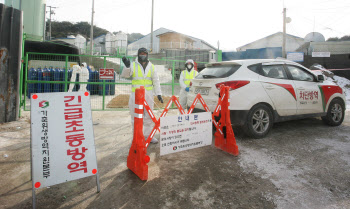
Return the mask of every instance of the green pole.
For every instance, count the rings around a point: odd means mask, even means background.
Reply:
[[[24,99],[24,110],[26,110],[26,96],[27,90],[26,92],[27,88],[27,76],[28,66],[29,68],[28,63],[28,54],[26,54],[26,58],[25,63],[26,63],[25,76],[25,82],[24,86],[25,84]]]
[[[218,60],[216,61],[221,62],[222,62],[222,50],[217,50],[217,54]]]
[[[173,61],[172,68],[172,95],[174,95],[174,91],[175,83],[174,78],[175,80],[174,76],[175,78],[175,61]],[[172,108],[174,108],[174,103],[172,103]]]
[[[65,59],[65,82],[64,91],[67,92],[67,87],[68,81],[67,83],[68,77],[68,56],[66,56]]]
[[[105,85],[105,80],[103,80],[103,94],[102,107],[103,111],[105,108],[105,87],[106,83]],[[106,57],[104,57],[104,64],[103,65],[105,69],[106,67]]]
[[[20,86],[19,90],[20,92],[19,99],[20,97],[19,112],[19,117],[21,117],[21,111],[22,103],[23,97],[22,99],[23,85],[23,76],[24,54],[25,38],[25,33],[23,33],[22,38],[22,50],[21,61],[20,78]]]
[[[172,95],[174,95],[174,89],[175,83],[174,79],[175,73],[175,61],[173,61],[172,70]]]
[[[105,108],[105,80],[103,80],[103,97],[102,106],[102,110],[106,109]]]

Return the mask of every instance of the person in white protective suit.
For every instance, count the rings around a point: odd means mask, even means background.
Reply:
[[[131,118],[132,127],[134,126],[135,96],[135,89],[144,86],[145,90],[145,99],[153,112],[154,101],[153,90],[157,96],[158,100],[163,103],[162,95],[161,91],[159,78],[156,71],[154,66],[148,59],[148,51],[144,48],[139,48],[137,57],[134,62],[130,64],[130,60],[125,57],[121,58],[126,68],[122,72],[121,77],[126,78],[132,78],[132,90],[129,101],[129,107]],[[145,139],[146,140],[150,134],[154,126],[154,124],[148,113],[144,110],[143,121],[143,128]],[[150,143],[158,143],[157,139],[153,137]]]
[[[181,72],[180,76],[179,81],[181,88],[179,97],[179,101],[183,109],[187,109],[187,95],[189,91],[190,85],[191,80],[195,78],[198,74],[198,73],[194,68],[194,62],[192,59],[188,59],[185,64],[185,68],[187,68]]]
[[[74,65],[73,67],[72,76],[70,80],[71,82],[75,82],[76,80],[77,74],[79,74],[79,82],[88,82],[89,76],[89,70],[87,69],[87,65],[84,61],[84,63],[82,63],[81,67],[78,65]],[[87,84],[80,84],[80,89],[77,91],[87,91]],[[75,84],[74,83],[70,83],[68,92],[72,92]]]

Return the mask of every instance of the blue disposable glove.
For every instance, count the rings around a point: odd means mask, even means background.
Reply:
[[[186,87],[185,90],[187,92],[189,92],[189,87]]]

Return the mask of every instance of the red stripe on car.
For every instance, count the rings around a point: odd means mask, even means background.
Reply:
[[[329,99],[333,94],[338,93],[342,94],[342,89],[338,86],[328,85],[324,85],[320,87],[322,88],[324,95],[325,101],[325,105],[327,105]]]
[[[290,84],[283,84],[273,83],[269,83],[272,84],[277,85],[284,88],[292,94],[292,96],[296,99],[294,100],[298,100],[296,98],[296,94],[294,89],[292,85]]]

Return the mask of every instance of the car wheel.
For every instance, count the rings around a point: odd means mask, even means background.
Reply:
[[[273,118],[272,113],[269,107],[263,104],[259,104],[257,105],[256,105],[249,111],[247,119],[243,128],[245,133],[249,136],[253,137],[254,138],[262,138],[266,136],[272,127],[273,125]]]
[[[330,104],[328,108],[327,115],[322,117],[322,121],[323,120],[325,124],[332,126],[339,126],[343,122],[345,114],[345,110],[344,103],[339,99],[334,99]]]

